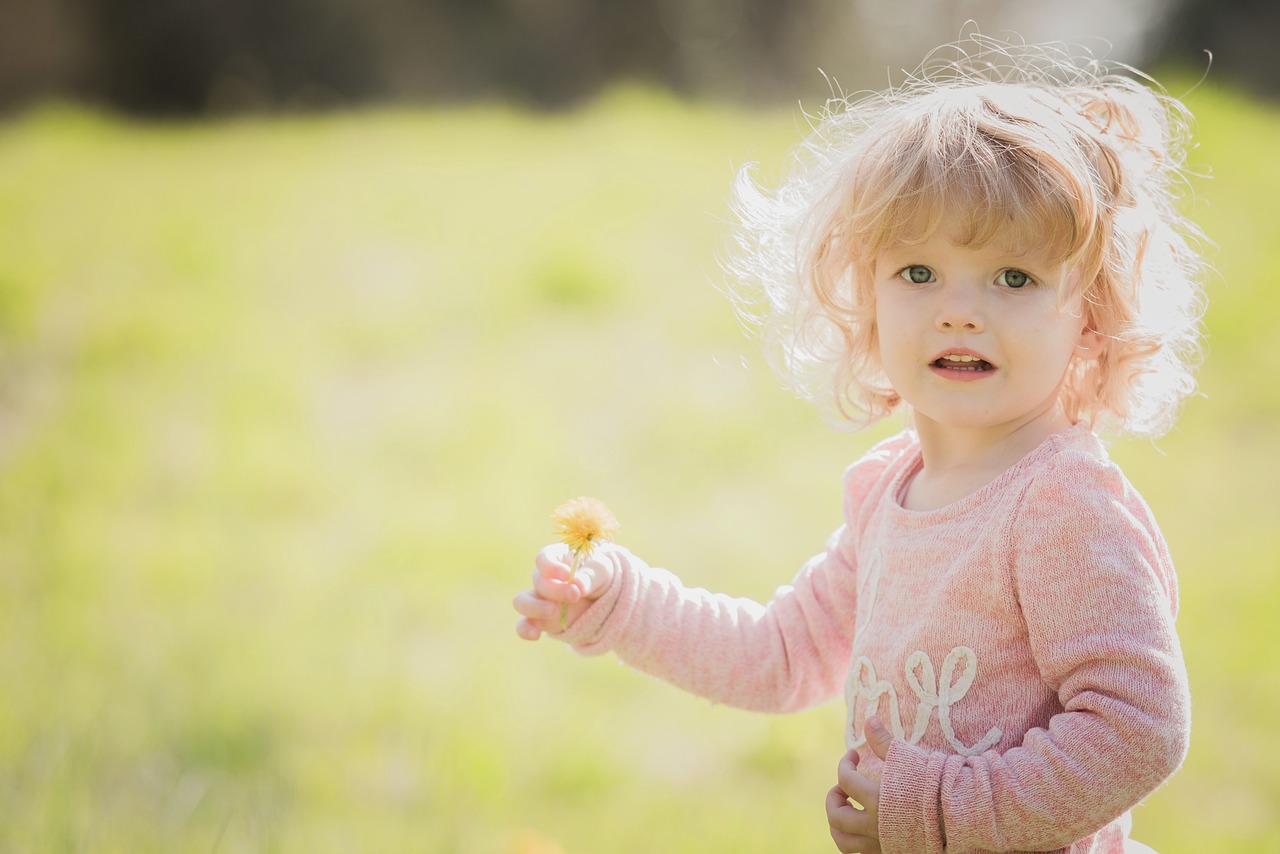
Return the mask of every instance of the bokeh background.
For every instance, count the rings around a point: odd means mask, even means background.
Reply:
[[[580,493],[605,498],[622,520],[627,545],[699,585],[765,599],[839,524],[839,472],[894,424],[859,435],[834,432],[781,388],[717,291],[731,174],[748,159],[772,176],[832,89],[878,88],[964,28],[1075,42],[1153,71],[1198,117],[1197,178],[1184,201],[1214,243],[1203,387],[1169,437],[1112,449],[1161,519],[1181,574],[1183,639],[1194,692],[1194,740],[1185,768],[1135,812],[1135,835],[1162,852],[1280,851],[1280,665],[1277,647],[1280,386],[1271,371],[1280,237],[1278,5],[1262,0],[1205,1],[721,0],[3,0],[0,24],[0,851],[51,851],[828,852],[822,802],[842,750],[840,703],[784,718],[710,706],[615,664],[516,639],[510,597],[526,583],[555,505]]]

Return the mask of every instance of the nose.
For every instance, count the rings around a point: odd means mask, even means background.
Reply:
[[[936,326],[939,331],[951,331],[960,330],[972,332],[982,332],[984,327],[984,321],[981,300],[980,287],[974,287],[964,283],[957,283],[939,289],[936,310]]]

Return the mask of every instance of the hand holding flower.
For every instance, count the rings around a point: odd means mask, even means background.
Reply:
[[[537,641],[543,632],[558,634],[564,627],[561,623],[561,609],[566,610],[565,621],[570,623],[609,587],[613,579],[613,563],[607,560],[588,560],[580,563],[575,574],[571,572],[572,554],[564,545],[556,544],[544,548],[536,557],[532,589],[521,591],[513,600],[514,607],[522,616],[516,627],[517,634],[523,639]]]
[[[513,606],[523,616],[517,625],[517,635],[528,640],[538,640],[543,631],[554,633],[561,631],[607,589],[613,578],[613,565],[608,561],[594,561],[589,558],[599,543],[612,540],[620,525],[604,504],[594,499],[579,498],[558,507],[552,517],[563,544],[545,547],[537,556],[532,589],[523,591],[514,598]]]

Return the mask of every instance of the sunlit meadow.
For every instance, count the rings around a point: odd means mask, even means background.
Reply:
[[[499,107],[390,111],[207,125],[136,125],[74,109],[45,108],[0,126],[0,850],[11,851],[412,851],[520,854],[832,851],[821,804],[843,749],[839,703],[785,718],[715,707],[603,659],[516,639],[510,597],[528,581],[533,553],[552,538],[550,510],[579,493],[602,497],[622,520],[621,542],[699,585],[765,598],[839,525],[839,472],[893,424],[864,435],[837,434],[780,388],[716,290],[728,184],[736,164],[757,159],[768,177],[806,125],[798,109],[750,112],[620,88],[579,112],[541,117]],[[1113,448],[1162,521],[1182,577],[1182,631],[1194,693],[1193,750],[1182,772],[1135,811],[1135,835],[1164,853],[1280,850],[1279,527],[1280,388],[1268,329],[1280,313],[1273,272],[1280,268],[1280,110],[1204,87],[1187,99],[1201,122],[1196,162],[1213,170],[1188,203],[1217,244],[1203,390],[1167,439]]]

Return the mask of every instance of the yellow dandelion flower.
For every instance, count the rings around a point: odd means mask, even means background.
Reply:
[[[551,516],[556,532],[572,552],[569,581],[573,580],[581,560],[589,555],[596,544],[601,541],[612,541],[620,527],[615,517],[603,502],[590,497],[579,497],[559,506]],[[568,605],[566,601],[561,607],[561,627],[566,627]]]
[[[556,509],[551,518],[561,539],[574,553],[589,552],[596,542],[601,540],[612,541],[620,527],[615,517],[602,501],[587,497],[579,497],[563,504]]]

